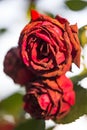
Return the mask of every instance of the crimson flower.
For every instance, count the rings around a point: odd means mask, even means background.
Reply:
[[[53,80],[47,79],[41,80],[37,80],[28,84],[27,87],[27,92],[25,96],[24,97],[24,101],[25,103],[24,108],[26,112],[30,113],[31,116],[37,119],[59,119],[65,116],[69,111],[72,105],[73,106],[75,102],[75,93],[73,89],[73,85],[70,79],[68,78],[64,75],[61,75],[63,76],[56,78],[58,79]]]
[[[76,24],[74,25],[70,25],[68,21],[64,18],[63,18],[58,15],[54,18],[52,18],[48,16],[40,14],[37,11],[33,10],[31,12],[31,21],[25,26],[20,35],[19,41],[19,45],[21,49],[21,55],[24,63],[31,71],[40,76],[45,77],[52,77],[59,76],[66,73],[69,69],[70,70],[72,62],[74,62],[79,68],[80,62],[80,44],[78,38],[78,29]]]
[[[23,62],[22,61],[20,54],[20,49],[18,47],[14,47],[10,49],[7,53],[4,60],[4,72],[14,80],[14,82],[22,85],[26,84],[28,82],[34,77],[31,71],[27,69]]]

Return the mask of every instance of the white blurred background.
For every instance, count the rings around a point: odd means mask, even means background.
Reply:
[[[5,33],[0,35],[0,100],[4,99],[6,97],[11,94],[20,89],[19,85],[14,84],[14,83],[8,76],[7,77],[3,71],[3,63],[4,57],[7,51],[12,47],[17,45],[19,36],[22,29],[29,21],[29,20],[26,16],[27,6],[28,0],[4,0],[0,1],[0,28],[6,28],[7,30]],[[38,0],[36,8],[42,12],[45,11],[45,12],[49,12],[55,15],[59,14],[60,15],[63,17],[67,18],[70,22],[72,24],[73,24],[77,23],[79,28],[82,26],[87,24],[87,7],[84,9],[80,11],[72,11],[65,7],[64,2],[64,0]],[[84,130],[82,129],[87,130],[87,118],[85,114],[84,116],[80,117],[81,118],[75,121],[75,122],[64,125],[58,125],[54,130],[71,130],[75,129]],[[73,73],[74,74],[76,74],[81,71],[82,67],[80,70],[76,68]],[[47,125],[48,125],[53,122],[47,121]],[[85,51],[86,53],[87,51],[87,46]],[[87,63],[87,58],[85,58],[86,60]],[[87,79],[86,80],[87,82]]]

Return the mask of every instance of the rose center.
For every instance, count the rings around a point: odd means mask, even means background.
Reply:
[[[38,58],[41,59],[47,57],[48,57],[49,51],[49,47],[47,43],[45,43],[42,39],[39,43],[38,48],[37,46],[37,50]]]

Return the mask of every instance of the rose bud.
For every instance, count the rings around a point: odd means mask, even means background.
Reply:
[[[60,75],[64,74],[71,69],[71,65],[73,61],[79,68],[80,64],[80,44],[79,42],[77,33],[78,33],[77,25],[70,25],[68,21],[68,20],[65,19],[59,16],[56,16],[56,18],[52,18],[48,16],[40,14],[37,11],[33,10],[31,12],[31,19],[30,23],[25,26],[20,35],[18,43],[21,49],[21,53],[23,60],[24,64],[31,70],[36,74],[36,72],[39,76],[50,77],[60,76]]]
[[[33,117],[37,119],[59,119],[65,116],[70,110],[71,106],[73,106],[75,102],[75,93],[73,89],[73,85],[70,79],[69,79],[65,76],[63,75],[54,80],[47,79],[34,81],[34,82],[29,83],[27,87],[28,88],[27,91],[26,95],[24,97],[24,110],[30,114]]]
[[[22,61],[21,57],[20,56],[20,52],[19,54],[20,49],[18,47],[14,47],[10,49],[7,53],[4,60],[4,72],[13,79],[14,82],[19,84],[23,85],[30,81],[32,79],[33,75],[30,70],[28,70]]]

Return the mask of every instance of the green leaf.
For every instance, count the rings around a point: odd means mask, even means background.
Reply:
[[[12,95],[5,99],[0,102],[0,113],[6,114],[10,114],[17,118],[18,116],[19,118],[20,113],[21,115],[22,107],[22,103],[23,103],[22,99],[22,95],[18,93],[16,93]]]
[[[29,119],[31,120],[27,120],[24,122],[19,124],[14,130],[45,130],[45,121],[43,120]]]
[[[83,1],[79,0],[81,1],[77,0],[68,0],[64,3],[69,7],[69,9],[76,11],[84,9],[87,5],[87,2],[85,1]]]
[[[79,29],[79,36],[80,42],[83,48],[85,45],[86,43],[87,45],[87,25],[85,25]]]
[[[81,116],[85,114],[87,114],[87,89],[82,88],[81,86],[75,85],[76,98],[76,102],[74,106],[71,108],[71,110],[67,116],[66,116],[62,119],[58,121],[57,122],[57,123],[61,123],[65,124],[66,123],[70,123],[74,121],[80,117]]]
[[[0,28],[0,34],[2,34],[6,32],[8,30],[5,28]]]

